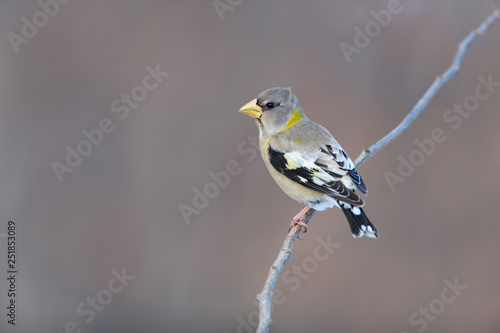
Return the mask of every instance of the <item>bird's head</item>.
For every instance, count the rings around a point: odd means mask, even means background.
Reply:
[[[295,124],[305,116],[298,103],[296,96],[292,94],[290,88],[275,87],[266,90],[259,94],[257,98],[244,105],[239,111],[256,119],[260,129],[272,134],[279,132]]]

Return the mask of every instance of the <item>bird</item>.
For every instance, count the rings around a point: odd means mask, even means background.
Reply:
[[[275,182],[288,196],[297,201],[306,205],[291,221],[289,230],[296,225],[303,227],[303,232],[307,232],[307,226],[302,219],[307,210],[312,208],[318,211],[322,211],[336,206],[341,209],[348,221],[353,237],[358,238],[364,236],[372,238],[378,238],[377,230],[368,218],[362,208],[365,203],[356,190],[365,195],[367,194],[367,188],[361,176],[356,169],[354,163],[326,128],[308,118],[299,104],[297,97],[293,95],[290,88],[274,87],[261,92],[257,97],[240,108],[239,112],[254,118],[259,130],[259,146],[264,163]]]

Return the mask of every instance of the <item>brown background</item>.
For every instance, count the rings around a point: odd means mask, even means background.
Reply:
[[[354,29],[374,20],[369,11],[385,9],[388,1],[244,1],[220,21],[211,1],[73,1],[59,9],[59,13],[15,54],[7,37],[8,32],[20,33],[23,15],[29,18],[41,8],[35,1],[0,1],[0,232],[11,218],[18,222],[19,298],[18,327],[10,327],[2,309],[0,331],[62,332],[67,321],[76,321],[83,332],[237,332],[238,318],[246,319],[257,308],[252,304],[284,239],[289,221],[302,207],[282,193],[269,176],[259,156],[248,163],[237,147],[258,130],[251,119],[236,111],[265,88],[290,85],[309,117],[328,128],[353,158],[399,123],[436,77],[448,67],[459,42],[500,4],[496,1],[402,1],[403,11],[392,17],[390,24],[347,64],[338,44],[353,43]],[[277,284],[287,301],[274,309],[275,332],[416,332],[421,326],[410,326],[409,316],[440,296],[446,279],[468,286],[427,328],[425,332],[497,332],[500,328],[498,191],[500,184],[499,112],[500,92],[495,92],[455,131],[442,119],[445,111],[474,93],[480,75],[500,81],[500,26],[499,22],[475,42],[464,58],[459,75],[448,82],[406,133],[359,169],[369,189],[366,212],[379,231],[380,239],[353,239],[342,213],[337,208],[316,215],[303,241],[297,243],[287,270],[313,256],[317,236],[330,239],[341,246],[294,290],[283,279]],[[102,118],[111,118],[116,127],[60,184],[51,167],[53,161],[64,162],[66,144],[74,148],[83,137],[81,130],[96,128]],[[397,172],[400,155],[406,158],[417,148],[413,140],[429,138],[434,128],[442,128],[449,138],[392,193],[383,175],[386,171]],[[243,170],[187,225],[177,207],[182,203],[192,205],[193,188],[202,189],[211,179],[208,172],[224,170],[228,161],[237,160]],[[107,286],[112,270],[124,268],[136,278],[88,325],[75,312],[78,305]],[[158,65],[171,75],[122,121],[110,109],[111,102],[141,83],[147,67]],[[6,307],[5,268],[1,271],[0,308]],[[5,244],[0,244],[1,264],[5,262]]]

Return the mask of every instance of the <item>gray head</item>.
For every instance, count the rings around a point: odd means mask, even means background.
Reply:
[[[241,108],[239,111],[256,119],[260,130],[272,134],[279,132],[285,127],[295,113],[298,113],[296,118],[299,120],[305,117],[297,102],[297,98],[291,92],[290,88],[275,87],[266,90],[259,94],[257,98],[248,103]]]

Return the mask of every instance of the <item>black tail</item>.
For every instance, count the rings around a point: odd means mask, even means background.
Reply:
[[[350,226],[353,237],[358,238],[364,235],[371,238],[378,238],[378,235],[376,229],[367,217],[362,208],[358,207],[354,207],[348,204],[342,203],[344,202],[339,202],[340,206],[348,221]]]

